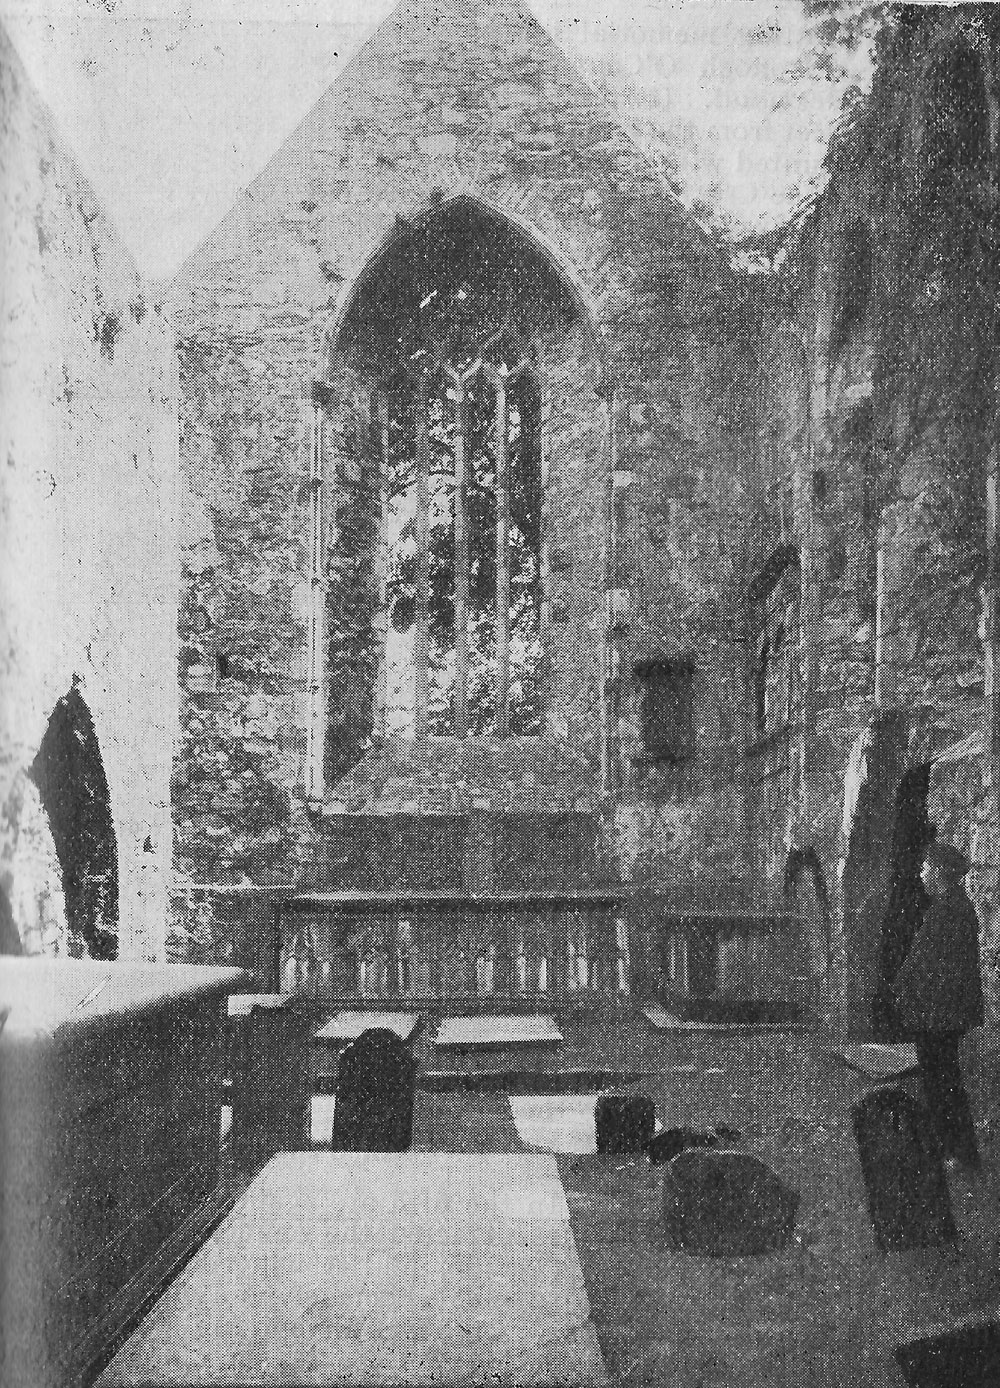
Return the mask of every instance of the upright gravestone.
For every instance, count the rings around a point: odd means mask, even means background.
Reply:
[[[387,1152],[407,1151],[411,1144],[412,1135],[416,1066],[408,1047],[392,1030],[373,1027],[365,1032],[342,1051],[339,1062],[332,1142],[332,1150]]]
[[[927,1113],[915,1099],[898,1088],[881,1088],[866,1095],[851,1111],[876,1242],[883,1251],[932,1246],[954,1239],[956,1232],[945,1173],[937,1142],[930,1131]]]
[[[623,1155],[640,1153],[653,1137],[655,1129],[655,1111],[652,1098],[643,1095],[601,1094],[595,1106],[595,1125],[596,1147],[598,1153]]]
[[[663,1220],[671,1243],[689,1253],[714,1257],[741,1257],[773,1253],[787,1246],[792,1239],[800,1196],[763,1162],[746,1151],[697,1145],[685,1148],[665,1167],[663,1194]]]

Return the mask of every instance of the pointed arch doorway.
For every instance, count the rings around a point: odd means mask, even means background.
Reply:
[[[48,818],[61,871],[70,952],[101,960],[116,959],[118,952],[119,895],[117,843],[107,780],[92,715],[75,680],[67,694],[56,703],[29,772]]]

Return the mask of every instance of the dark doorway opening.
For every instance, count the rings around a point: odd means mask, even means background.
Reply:
[[[92,958],[108,961],[117,957],[119,912],[117,848],[108,787],[93,720],[76,684],[56,705],[30,770],[48,818],[61,870],[70,952],[78,957],[85,951]]]

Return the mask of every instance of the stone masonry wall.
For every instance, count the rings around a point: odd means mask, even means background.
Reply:
[[[736,653],[710,593],[717,591],[727,519],[740,505],[734,435],[725,404],[727,365],[712,318],[727,294],[726,272],[707,238],[528,13],[504,0],[486,6],[451,0],[445,6],[404,3],[367,43],[180,274],[172,290],[182,360],[182,740],[174,777],[179,872],[188,882],[294,881],[314,847],[315,831],[305,808],[309,503],[306,401],[326,374],[330,347],[358,276],[399,222],[463,196],[528,236],[547,255],[579,304],[587,341],[582,369],[549,382],[551,543],[550,731],[593,749],[585,792],[597,789],[604,717],[612,737],[607,780],[631,812],[624,866],[633,869],[635,828],[658,816],[632,770],[637,726],[631,691],[634,661],[691,647],[698,665],[698,792],[683,803],[670,796],[670,830],[646,864],[654,875],[683,857],[682,874],[695,870],[707,845],[712,868],[728,856],[734,785],[734,735],[719,712],[730,702]],[[618,605],[618,668],[608,671],[610,604]],[[327,604],[336,604],[337,573],[330,573]],[[616,528],[609,523],[613,489],[619,501]],[[655,534],[647,526],[653,503],[660,510]]]
[[[982,917],[987,972],[995,969],[997,892],[996,799],[990,750],[996,720],[991,663],[995,663],[995,567],[989,555],[988,480],[994,460],[996,201],[990,171],[995,155],[998,25],[990,6],[902,10],[880,45],[872,93],[830,148],[830,181],[797,248],[800,288],[793,332],[782,337],[788,383],[774,391],[763,416],[784,446],[788,491],[795,494],[794,530],[803,551],[803,708],[800,733],[806,776],[788,810],[788,844],[816,849],[851,951],[880,929],[886,863],[876,846],[891,828],[895,792],[904,771],[931,763],[929,813],[942,838],[959,843],[974,859],[971,884]],[[797,392],[808,416],[809,448],[803,448],[788,405]],[[807,389],[790,384],[797,371]]]
[[[118,850],[120,954],[162,958],[171,845],[169,778],[176,724],[176,562],[177,391],[172,332],[33,91],[6,35],[0,30],[0,262],[3,266],[3,300],[0,309],[0,438],[4,465],[0,479],[0,689],[0,875],[29,948],[58,948],[63,926],[57,859],[37,792],[26,775],[54,706],[76,681],[93,717],[110,793]]]

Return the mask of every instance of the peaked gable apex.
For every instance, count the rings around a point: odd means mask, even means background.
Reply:
[[[267,225],[272,255],[293,255],[303,233],[320,248],[322,262],[339,282],[354,276],[398,218],[411,215],[434,197],[468,195],[533,225],[532,204],[541,199],[596,228],[607,189],[626,183],[670,206],[674,218],[687,218],[673,194],[594,89],[580,75],[528,9],[505,0],[403,0],[350,60],[214,231],[190,256],[174,282],[180,288],[213,263],[253,258]],[[287,240],[282,248],[273,235],[279,224]],[[549,217],[549,239],[559,240],[553,218]]]

